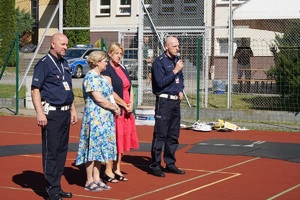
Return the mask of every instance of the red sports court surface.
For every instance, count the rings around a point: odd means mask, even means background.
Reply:
[[[96,193],[84,190],[85,176],[84,169],[74,166],[74,161],[76,154],[76,149],[70,149],[65,168],[65,173],[62,179],[63,190],[73,192],[73,199],[103,199],[107,200],[118,199],[207,199],[220,199],[225,200],[239,199],[248,200],[272,199],[293,200],[300,199],[300,163],[271,158],[265,158],[258,156],[227,155],[208,153],[187,152],[197,143],[204,143],[215,139],[227,141],[265,141],[280,146],[285,144],[294,145],[300,145],[300,133],[258,131],[212,132],[196,132],[192,130],[182,130],[180,138],[181,147],[176,154],[178,167],[186,171],[185,175],[166,174],[165,179],[149,175],[150,153],[147,149],[128,152],[123,158],[122,169],[129,181],[110,185],[113,190]],[[0,188],[0,199],[43,199],[45,195],[41,161],[41,153],[26,154],[26,148],[24,154],[19,152],[10,156],[0,156],[1,169]],[[6,146],[17,145],[36,145],[41,143],[40,130],[36,124],[35,117],[0,116],[0,143],[1,151],[5,151]],[[153,127],[149,126],[137,126],[140,143],[148,145],[151,143]],[[77,143],[80,126],[80,122],[71,128],[70,143]],[[270,151],[275,157],[278,152]],[[265,151],[269,150],[267,145]]]

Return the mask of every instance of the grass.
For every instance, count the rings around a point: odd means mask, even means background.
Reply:
[[[265,97],[268,99],[260,99],[263,97],[258,97],[254,95],[248,94],[232,94],[231,99],[231,103],[232,101],[231,107],[232,109],[241,110],[261,109],[268,110],[272,110],[273,107],[275,103],[274,97]],[[208,97],[208,108],[227,109],[227,102],[228,98],[227,94],[209,94]],[[84,103],[83,98],[82,90],[78,88],[73,89],[73,90],[75,97],[75,102],[76,104],[80,103]],[[196,96],[194,95],[188,95],[188,99],[192,107],[196,107]],[[181,104],[181,107],[188,107],[187,100],[184,98]],[[200,107],[202,107],[201,103],[202,103],[204,96],[201,96],[200,103]]]
[[[12,73],[15,73],[16,71],[16,67],[6,67],[4,73],[10,73],[8,74]],[[2,71],[2,67],[0,67],[0,73]]]
[[[278,104],[278,98],[272,97],[259,97],[254,95],[248,94],[232,94],[231,99],[232,104],[230,108],[240,110],[238,109],[244,110],[259,109],[268,110],[272,110],[275,108],[275,104]],[[227,94],[208,94],[208,108],[227,109]],[[16,90],[15,85],[0,84],[0,98],[14,98],[15,92]],[[73,88],[75,99],[75,104],[79,104],[84,103],[83,96],[81,88]],[[188,99],[192,107],[196,107],[196,95],[188,95]],[[19,98],[21,99],[26,97],[26,87],[22,86],[19,94]],[[184,97],[181,107],[187,107],[188,105],[186,99]],[[203,107],[204,97],[203,94],[200,99],[200,107]]]
[[[16,87],[15,85],[1,84],[0,85],[0,89],[1,93],[0,94],[0,98],[14,98],[14,96],[16,92]],[[24,99],[26,95],[26,87],[24,86],[22,86],[19,93],[19,97],[20,99]]]
[[[74,98],[75,105],[82,103],[84,103],[83,95],[82,90],[81,88],[73,88],[73,91],[75,99]]]
[[[231,98],[232,104],[232,109],[241,109],[246,110],[251,109],[252,106],[254,106],[250,103],[249,99],[254,99],[255,97],[256,96],[245,94],[240,94],[238,95],[232,94]],[[227,94],[209,94],[208,97],[208,108],[212,108],[227,109],[227,104],[228,98]],[[191,106],[196,107],[196,96],[194,95],[188,95],[188,99],[191,105]],[[184,98],[181,105],[184,106],[186,105],[187,107],[187,100]],[[200,102],[200,108],[203,101],[204,103],[204,96],[202,95],[199,104]],[[246,98],[248,101],[245,101]]]
[[[14,97],[16,90],[16,86],[14,85],[0,84],[0,98],[14,98]],[[82,90],[78,88],[77,88],[73,89],[73,90],[75,98],[75,104],[82,103],[84,103],[83,97]],[[20,91],[19,93],[19,97],[20,99],[24,99],[26,96],[26,87],[24,86],[22,86]]]

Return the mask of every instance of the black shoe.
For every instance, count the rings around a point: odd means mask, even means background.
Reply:
[[[179,174],[183,174],[181,175],[185,174],[185,171],[179,169],[175,166],[174,166],[170,167],[171,168],[167,167],[165,168],[165,172],[170,173]]]
[[[56,195],[52,195],[47,198],[47,200],[63,200],[61,196],[58,194],[54,194]]]
[[[60,190],[59,195],[63,198],[72,198],[72,193],[70,192],[65,192],[62,190]]]
[[[152,174],[155,176],[160,177],[165,177],[165,175],[161,169],[150,169],[152,170]]]
[[[105,183],[109,182],[112,183],[118,183],[119,182],[115,177],[111,177],[107,175],[106,176],[105,172],[102,178]]]

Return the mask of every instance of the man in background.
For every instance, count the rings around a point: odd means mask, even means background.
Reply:
[[[243,86],[244,86],[242,79],[243,73],[245,76],[246,88],[246,92],[250,92],[251,78],[251,72],[250,57],[253,57],[253,53],[251,48],[248,46],[247,39],[245,38],[241,38],[241,45],[238,47],[237,48],[234,57],[235,58],[237,59],[237,66],[238,84],[238,88],[239,92],[243,92],[244,88]]]
[[[153,51],[150,46],[149,45],[149,37],[147,36],[144,37],[143,52],[143,61],[144,71],[146,74],[146,88],[145,93],[151,93],[151,86],[150,88],[152,76],[151,74],[151,70],[153,58]],[[151,51],[152,50],[152,54],[150,53]]]

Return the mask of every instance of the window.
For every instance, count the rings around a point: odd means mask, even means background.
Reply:
[[[39,22],[38,15],[38,5],[37,0],[32,0],[31,3],[31,13],[32,17],[36,20],[35,21],[34,27],[38,27],[38,20]]]
[[[219,46],[219,47],[217,55],[222,56],[228,56],[228,38],[219,38],[217,39]],[[233,41],[232,45],[233,49],[233,55],[235,51],[238,46],[240,46],[241,40],[241,38],[234,38]],[[250,39],[252,38],[246,38],[247,44],[249,47],[250,45]]]
[[[123,58],[126,59],[137,59],[138,57],[137,58],[138,54],[138,50],[136,49],[126,49],[124,50],[124,54]]]
[[[161,0],[161,14],[174,14],[174,8],[175,10],[174,5],[174,0]]]
[[[196,14],[197,10],[197,0],[183,0],[182,3],[183,1],[182,12],[184,14]]]
[[[219,55],[223,55],[228,54],[228,39],[226,38],[220,38],[218,39],[219,45]]]
[[[109,16],[111,11],[110,10],[110,0],[100,0],[99,14],[103,16]]]
[[[131,13],[131,0],[120,0],[119,3],[119,7],[118,14],[121,15],[130,15]]]

